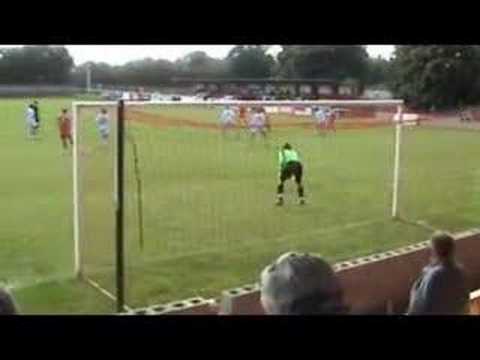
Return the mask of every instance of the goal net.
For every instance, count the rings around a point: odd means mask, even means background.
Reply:
[[[74,217],[75,261],[75,271],[86,281],[116,302],[116,259],[115,204],[116,165],[117,144],[118,104],[114,102],[109,103],[96,103],[80,105],[74,104],[73,108],[74,136],[73,161]],[[98,121],[103,111],[109,119],[109,133],[105,133]]]
[[[480,168],[478,164],[478,156],[480,152],[478,145],[478,139],[480,127],[478,124],[461,122],[460,114],[419,116],[418,121],[402,121],[400,129],[399,143],[399,157],[398,203],[397,214],[398,218],[408,223],[422,226],[428,229],[455,232],[478,226],[478,212],[480,208]]]
[[[294,250],[320,253],[333,260],[362,255],[375,248],[375,231],[391,219],[395,172],[395,129],[393,120],[403,102],[398,100],[378,101],[327,100],[291,102],[177,102],[75,103],[75,227],[77,273],[116,302],[121,292],[122,301],[132,307],[162,303],[185,298],[218,296],[221,290],[256,281],[259,270],[282,252]],[[278,152],[287,141],[297,150],[304,167],[303,182],[307,204],[303,206],[298,205],[297,188],[293,179],[285,182],[283,207],[275,206],[279,173]],[[107,114],[110,136],[104,140],[97,117],[103,111]],[[363,231],[369,243],[347,241],[352,231]],[[266,119],[267,127],[256,124],[257,119]],[[123,247],[119,253],[119,230]],[[117,212],[121,196],[122,214]],[[227,108],[233,115],[224,114]]]

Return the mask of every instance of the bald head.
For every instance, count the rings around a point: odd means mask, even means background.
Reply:
[[[263,306],[267,314],[294,314],[298,315],[319,314],[331,314],[342,313],[345,309],[343,302],[343,294],[336,274],[327,262],[318,257],[306,254],[286,253],[278,258],[275,262],[264,269],[261,275],[261,298]]]

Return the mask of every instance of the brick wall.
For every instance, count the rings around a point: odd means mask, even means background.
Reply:
[[[396,313],[404,312],[408,303],[410,289],[412,284],[428,261],[428,241],[370,256],[336,264],[334,268],[337,272],[345,292],[346,301],[349,305],[353,314],[367,314],[385,313],[390,310]],[[480,288],[480,229],[456,234],[458,260],[463,264],[469,277],[471,291]],[[237,295],[226,290],[223,294],[220,311],[225,314],[246,314],[250,313],[257,314],[262,312],[259,302],[259,292],[256,288],[250,291],[239,291]]]
[[[369,256],[335,264],[334,267],[344,288],[346,301],[349,305],[352,314],[368,314],[403,313],[408,303],[410,288],[422,269],[428,262],[428,241]],[[142,309],[132,312],[132,314],[161,314],[244,315],[254,315],[263,314],[258,285],[254,284],[223,291],[218,304],[213,301],[200,298]],[[455,235],[457,246],[457,258],[465,267],[472,291],[480,288],[480,229],[469,230]],[[477,309],[480,314],[480,300],[476,299]]]

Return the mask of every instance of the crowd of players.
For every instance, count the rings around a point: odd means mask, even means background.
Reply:
[[[266,138],[268,134],[272,129],[269,117],[265,108],[261,106],[257,106],[249,108],[242,105],[237,108],[226,106],[220,114],[220,127],[224,135],[230,130],[241,128],[247,129],[252,137],[260,136]],[[327,107],[311,107],[311,113],[315,129],[318,134],[323,135],[328,131],[335,131],[335,122],[338,118],[338,111]],[[63,148],[66,149],[73,145],[72,126],[72,120],[67,109],[62,109],[57,117],[57,122],[59,135]],[[41,125],[40,118],[39,104],[37,100],[27,106],[26,117],[26,130],[28,139],[37,139],[39,134]],[[96,123],[101,140],[104,144],[108,141],[109,133],[109,115],[106,109],[102,108],[96,116]]]
[[[232,129],[241,128],[246,129],[252,138],[258,136],[265,138],[272,128],[269,117],[265,108],[261,106],[248,107],[242,105],[238,107],[225,106],[220,115],[220,124],[223,135]],[[277,206],[283,206],[284,202],[283,194],[284,190],[284,183],[290,179],[294,179],[297,189],[299,204],[304,206],[305,202],[304,188],[302,183],[303,173],[303,165],[297,152],[287,142],[279,151],[279,176],[277,188]],[[314,106],[310,109],[315,129],[318,134],[324,135],[329,130],[335,132],[335,122],[338,117],[338,111],[327,107]],[[63,108],[57,117],[57,125],[59,137],[64,151],[68,151],[73,146],[72,125],[72,119],[67,109]],[[36,139],[39,133],[40,125],[39,101],[33,101],[27,108],[26,116],[27,138]],[[96,115],[95,121],[102,144],[107,144],[110,131],[110,121],[108,111],[102,107]]]
[[[259,135],[266,137],[271,128],[271,124],[269,117],[265,108],[261,106],[256,106],[249,108],[242,105],[237,108],[230,106],[226,106],[221,113],[220,118],[220,124],[223,134],[230,130],[238,127],[247,129],[250,133],[252,137]],[[329,131],[336,131],[335,124],[339,117],[339,111],[329,107],[315,106],[311,108],[312,119],[316,132],[320,135],[325,135]]]
[[[243,128],[248,129],[252,137],[258,135],[265,137],[270,129],[270,121],[264,108],[260,106],[247,109],[244,105],[236,109],[230,106],[226,106],[220,115],[220,124],[223,134],[225,135],[227,131],[240,127]]]
[[[72,123],[72,119],[67,108],[62,108],[57,118],[57,127],[60,140],[64,150],[68,150],[73,144]],[[40,128],[40,119],[39,102],[35,101],[27,106],[26,117],[26,127],[27,139],[33,140],[38,139]],[[96,115],[95,121],[102,144],[107,144],[110,131],[110,120],[108,112],[104,107]]]
[[[239,128],[247,129],[252,138],[258,136],[266,138],[271,129],[271,123],[265,107],[257,106],[249,108],[242,105],[237,108],[225,106],[220,115],[220,124],[223,135],[232,129]],[[277,188],[277,206],[284,206],[284,183],[290,179],[294,179],[297,189],[299,204],[304,206],[305,202],[304,188],[302,183],[303,173],[303,165],[298,152],[287,142],[279,151],[279,176]],[[310,109],[316,132],[323,135],[328,131],[335,131],[335,121],[338,117],[338,112],[330,108],[317,106]],[[64,107],[57,117],[58,134],[63,148],[66,152],[73,145],[72,126],[72,120],[68,110]],[[39,103],[35,100],[32,104],[28,105],[26,115],[27,137],[34,140],[38,135],[40,127]],[[102,144],[107,144],[110,131],[110,121],[108,112],[104,107],[97,113],[95,121]]]

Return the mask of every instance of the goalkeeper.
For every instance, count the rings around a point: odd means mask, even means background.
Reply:
[[[304,194],[304,190],[302,182],[303,170],[303,166],[301,162],[298,153],[292,149],[292,146],[287,142],[279,152],[280,182],[277,188],[277,206],[282,206],[284,202],[283,196],[284,190],[284,182],[291,178],[294,178],[297,185],[297,189],[299,201],[300,206],[305,204]]]

